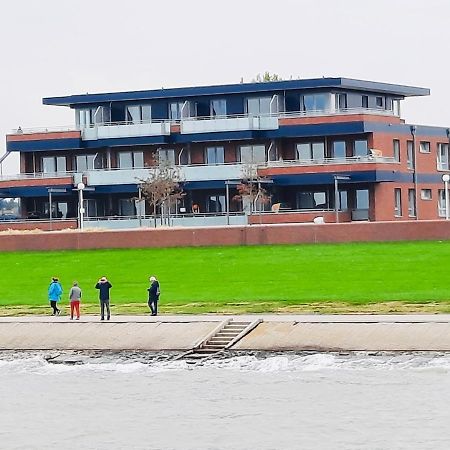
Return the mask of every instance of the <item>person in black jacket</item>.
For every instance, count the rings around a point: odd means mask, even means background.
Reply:
[[[96,289],[99,289],[99,297],[101,309],[101,320],[104,320],[105,314],[105,308],[107,313],[107,320],[110,320],[110,300],[109,291],[112,287],[111,283],[107,279],[104,275],[97,283],[95,286]]]
[[[157,315],[157,306],[160,294],[160,286],[158,281],[155,276],[151,276],[149,279],[150,283],[150,287],[147,289],[149,294],[148,303],[151,313],[152,317]]]

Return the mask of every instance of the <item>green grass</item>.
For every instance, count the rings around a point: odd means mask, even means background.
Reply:
[[[450,241],[411,242],[223,247],[148,249],[125,249],[47,252],[1,252],[0,305],[6,306],[23,305],[34,306],[47,305],[47,289],[51,276],[59,276],[64,289],[64,302],[73,280],[78,280],[84,294],[83,303],[97,302],[97,291],[93,288],[99,276],[106,275],[114,286],[111,293],[113,303],[133,312],[145,310],[149,275],[156,274],[161,282],[161,305],[168,311],[180,312],[245,311],[257,312],[287,310],[303,305],[319,304],[344,304],[357,309],[369,304],[380,302],[437,303],[447,304],[450,299]]]

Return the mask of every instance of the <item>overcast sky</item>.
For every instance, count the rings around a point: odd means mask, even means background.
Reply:
[[[410,123],[450,126],[450,54],[449,50],[450,22],[450,0],[174,0],[162,2],[147,0],[79,0],[71,2],[59,0],[1,0],[0,7],[1,70],[0,75],[0,132],[3,137],[11,129],[19,127],[74,125],[74,113],[66,107],[42,106],[42,97],[87,93],[150,89],[240,82],[241,76],[246,82],[267,70],[286,79],[291,76],[304,78],[340,76],[431,88],[431,97],[407,99],[403,105],[403,116]],[[4,172],[18,172],[17,158],[8,157]],[[0,155],[6,151],[5,141],[1,140]]]

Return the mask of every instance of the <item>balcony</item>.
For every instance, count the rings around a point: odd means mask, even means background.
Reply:
[[[242,165],[238,163],[230,163],[232,164],[209,165],[175,166],[179,171],[179,177],[183,182],[204,181],[214,181],[239,180],[242,176]],[[91,186],[123,185],[130,184],[139,184],[140,180],[147,179],[152,171],[157,170],[154,168],[131,168],[129,169],[105,169],[91,170],[86,172],[87,180],[87,184]]]
[[[170,122],[166,122],[143,122],[139,123],[119,122],[102,123],[94,126],[82,129],[82,138],[84,141],[104,139],[108,139],[134,137],[155,136],[163,136],[170,135]]]
[[[73,185],[74,175],[72,172],[60,172],[58,173],[25,173],[5,175],[0,176],[0,189],[24,187],[46,186]]]
[[[366,156],[360,156],[341,158],[328,158],[305,160],[294,160],[272,161],[258,165],[258,174],[262,176],[286,176],[308,174],[329,174],[346,172],[368,172],[387,171],[392,174],[401,165],[392,157],[375,156],[370,155]]]
[[[278,117],[269,115],[265,116],[240,115],[238,116],[210,117],[198,117],[181,120],[181,133],[184,134],[204,133],[219,132],[241,131],[254,130],[271,130],[278,129]]]

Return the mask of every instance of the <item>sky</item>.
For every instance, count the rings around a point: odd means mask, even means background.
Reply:
[[[450,22],[450,0],[172,0],[166,3],[147,0],[80,0],[69,2],[58,0],[1,0],[0,5],[0,135],[0,156],[6,151],[5,135],[12,129],[46,126],[50,127],[75,125],[74,112],[68,108],[42,105],[42,97],[89,93],[122,91],[205,85],[251,81],[259,73],[275,73],[284,78],[346,77],[431,88],[431,96],[405,99],[401,113],[408,123],[450,126],[450,54],[449,50]],[[18,173],[18,157],[10,155],[4,162],[3,173]]]

